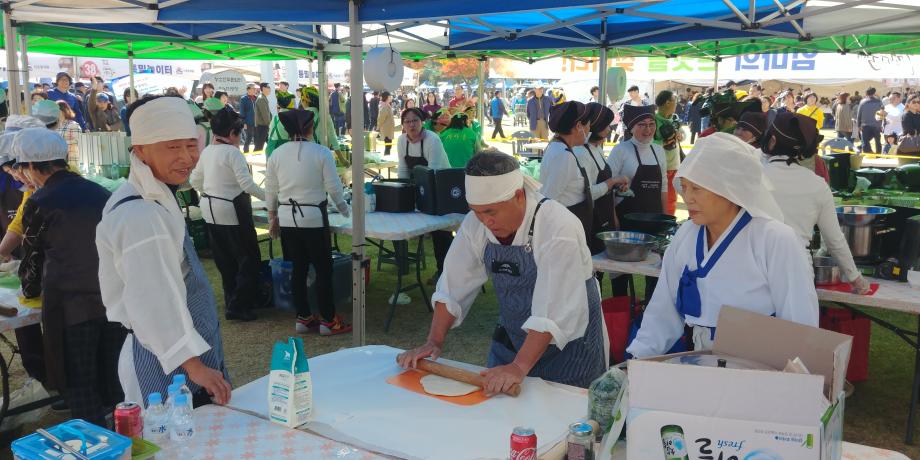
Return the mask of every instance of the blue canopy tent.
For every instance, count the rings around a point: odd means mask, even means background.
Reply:
[[[318,56],[321,66],[326,54],[349,54],[351,61],[351,88],[363,87],[363,45],[373,39],[418,58],[451,56],[461,53],[484,55],[496,52],[518,59],[545,49],[539,57],[554,56],[569,50],[598,51],[605,70],[607,50],[613,48],[636,54],[672,55],[688,50],[716,60],[730,50],[704,49],[700,41],[786,40],[782,46],[807,45],[816,37],[878,32],[893,34],[914,32],[919,1],[904,0],[894,3],[877,0],[825,0],[808,4],[803,0],[658,0],[603,2],[587,0],[466,1],[430,0],[421,4],[415,0],[317,0],[306,4],[297,0],[258,2],[245,0],[16,0],[5,2],[4,27],[7,49],[15,48],[13,24],[26,34],[58,38],[102,49],[120,39],[161,39],[165,46],[225,57],[223,49],[204,48],[201,43],[271,47],[272,53],[293,58]],[[364,189],[356,187],[353,196],[354,345],[364,344],[364,298],[361,263],[364,257]],[[363,177],[363,138],[357,135],[353,140],[353,177]],[[353,111],[352,126],[363,126],[363,111]],[[920,38],[903,38],[904,46],[920,47]],[[9,68],[15,72],[15,53],[7,53]],[[848,50],[845,37],[842,45],[830,38],[842,53]],[[599,78],[603,98],[605,78]],[[860,38],[853,36],[859,48],[863,47]]]

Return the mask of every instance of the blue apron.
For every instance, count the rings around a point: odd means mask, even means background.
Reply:
[[[511,363],[526,339],[527,332],[521,328],[531,314],[532,299],[538,271],[531,247],[534,225],[542,200],[536,207],[530,226],[527,243],[522,246],[506,246],[490,242],[485,247],[483,259],[487,266],[499,301],[499,327],[509,340],[504,343],[493,339],[488,358],[488,367],[494,367]],[[606,370],[600,302],[600,297],[595,279],[591,277],[585,281],[587,291],[589,314],[588,326],[583,337],[568,342],[561,351],[556,345],[550,345],[528,375],[546,380],[585,388]]]
[[[697,280],[705,278],[711,270],[717,263],[725,251],[740,232],[752,219],[751,215],[745,211],[742,216],[710,258],[705,266],[703,266],[705,227],[700,227],[697,237],[696,246],[696,270],[690,270],[688,266],[685,267],[679,281],[676,304],[677,311],[684,317],[699,317],[701,313],[701,299],[698,287]],[[714,327],[712,333],[714,334]]]
[[[183,244],[184,259],[181,265],[186,289],[187,305],[195,330],[211,348],[199,357],[203,364],[212,369],[220,370],[229,383],[229,374],[224,364],[224,355],[215,298],[209,281],[195,250],[191,239],[186,231]],[[164,374],[161,364],[155,355],[140,344],[132,334],[134,367],[137,374],[137,379],[145,402],[150,393],[157,392],[166,395],[168,386],[172,383],[174,375],[186,373],[181,366],[168,375]],[[198,392],[201,387],[187,378],[187,384],[192,394]],[[139,196],[129,196],[113,206],[112,211],[125,202],[143,198]]]

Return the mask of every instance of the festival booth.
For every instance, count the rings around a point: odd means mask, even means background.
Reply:
[[[175,49],[219,56],[237,52],[257,58],[254,46],[271,54],[293,58],[316,57],[323,76],[327,53],[349,53],[351,88],[363,88],[363,52],[368,38],[391,33],[403,36],[406,54],[453,57],[455,52],[489,56],[495,49],[521,52],[515,58],[529,60],[574,48],[584,55],[599,54],[598,76],[603,98],[610,54],[673,56],[677,51],[660,51],[661,43],[763,39],[761,50],[769,50],[773,39],[796,41],[807,35],[800,20],[810,17],[835,17],[847,4],[834,1],[820,16],[798,2],[788,7],[769,1],[669,1],[612,5],[574,0],[535,0],[508,3],[427,1],[425,11],[436,12],[435,18],[423,17],[416,1],[373,0],[344,3],[330,0],[312,2],[308,12],[295,0],[247,5],[209,0],[164,0],[151,4],[88,2],[77,18],[56,2],[26,0],[11,9],[19,30],[76,36],[78,44],[91,40],[102,50],[122,39],[156,37]],[[517,394],[486,398],[475,384],[478,367],[444,360],[451,368],[426,367],[428,372],[474,383],[472,391],[460,396],[434,396],[414,371],[403,372],[394,362],[398,349],[365,345],[364,262],[369,218],[362,187],[355,187],[352,199],[353,219],[341,225],[352,233],[354,347],[306,360],[296,340],[275,346],[281,350],[270,374],[235,390],[231,407],[199,407],[198,435],[190,444],[170,444],[157,458],[192,458],[197,455],[219,458],[277,458],[304,455],[314,458],[376,458],[386,455],[404,458],[508,458],[509,439],[531,449],[529,457],[513,453],[511,458],[563,458],[588,458],[587,450],[598,448],[600,458],[608,458],[616,449],[617,435],[607,436],[600,447],[593,444],[599,429],[578,421],[589,417],[622,421],[632,406],[621,400],[623,381],[607,377],[603,391],[581,389],[527,377]],[[822,453],[835,451],[852,460],[895,454],[839,443],[839,439],[823,436],[839,447],[795,458],[842,458]],[[664,444],[661,454],[688,459],[673,429],[656,433]],[[352,138],[352,177],[363,177],[364,138]],[[834,401],[835,395],[822,392],[826,374],[801,376],[815,395]],[[712,62],[732,52],[722,48],[690,44]],[[832,369],[829,375],[836,376],[842,371],[832,356],[812,366]],[[50,435],[30,440],[52,451],[61,449]],[[432,27],[445,34],[440,38],[415,34],[413,27]],[[363,111],[352,111],[352,126],[363,126]],[[537,431],[535,440],[526,430],[512,434],[513,427],[526,425]],[[7,49],[16,47],[12,34],[6,34]],[[8,54],[9,69],[16,71],[15,58]],[[52,428],[55,438],[68,433]],[[8,14],[5,30],[12,31]],[[300,11],[303,18],[290,17]]]

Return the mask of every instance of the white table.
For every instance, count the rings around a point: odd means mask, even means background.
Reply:
[[[12,317],[0,317],[0,334],[20,328],[41,323],[41,310],[22,306],[18,299],[18,290],[4,288],[0,288],[0,306],[17,308],[17,315]],[[4,357],[0,354],[0,382],[3,401],[0,405],[0,423],[8,415],[14,415],[30,411],[56,401],[58,397],[50,398],[9,409],[10,394],[9,369],[13,358],[20,351],[9,341],[3,336],[3,341],[10,347],[13,353],[10,357],[10,362],[6,361]]]
[[[879,283],[879,289],[874,295],[868,296],[817,288],[818,300],[835,303],[839,306],[849,309],[891,331],[915,350],[914,376],[907,425],[906,443],[911,445],[916,421],[916,408],[920,398],[920,319],[916,331],[902,328],[885,320],[855,309],[855,307],[866,307],[903,312],[920,316],[920,290],[913,289],[906,283],[872,278],[868,278],[869,283]],[[645,261],[632,263],[618,262],[607,259],[605,255],[601,254],[594,257],[594,269],[605,273],[626,274],[635,274],[658,277],[660,270],[660,264],[655,253]]]
[[[533,427],[538,434],[539,449],[542,453],[564,439],[569,422],[580,420],[588,410],[587,393],[584,389],[549,383],[537,378],[525,378],[520,396],[516,398],[500,395],[473,406],[456,405],[388,384],[385,380],[402,372],[395,362],[395,357],[401,350],[384,346],[364,346],[308,358],[313,386],[313,420],[299,428],[345,443],[371,451],[400,458],[421,459],[505,459],[508,454],[510,433],[514,426],[525,425]],[[267,376],[234,390],[229,406],[267,419]],[[482,368],[461,363],[449,363],[475,371]]]

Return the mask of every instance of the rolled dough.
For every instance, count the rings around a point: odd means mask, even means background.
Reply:
[[[471,393],[480,389],[479,387],[433,374],[429,374],[424,376],[419,380],[426,393],[434,395],[453,397],[466,395]]]

